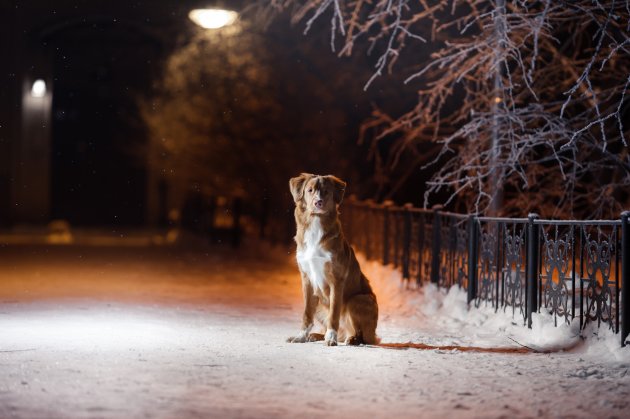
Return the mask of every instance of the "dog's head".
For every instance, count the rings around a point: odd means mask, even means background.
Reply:
[[[324,176],[302,173],[300,176],[290,179],[290,189],[296,205],[300,207],[308,213],[315,214],[324,214],[337,211],[337,206],[341,203],[345,191],[346,183],[334,176],[330,175]]]

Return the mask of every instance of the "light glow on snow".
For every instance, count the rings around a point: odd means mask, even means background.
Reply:
[[[171,341],[175,332],[174,327],[157,318],[152,318],[144,314],[127,311],[119,313],[102,310],[86,310],[85,314],[59,309],[59,310],[31,311],[12,314],[9,318],[3,318],[0,322],[0,328],[4,345],[0,344],[3,349],[27,349],[32,348],[43,349],[114,350],[126,348],[149,348],[166,344]],[[11,343],[11,348],[5,348],[7,343]]]
[[[238,13],[229,10],[217,9],[197,9],[190,11],[189,18],[198,25],[206,29],[216,29],[233,24],[236,20],[238,16]]]

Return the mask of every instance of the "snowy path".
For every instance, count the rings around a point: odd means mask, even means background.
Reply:
[[[523,354],[358,347],[326,347],[321,344],[286,344],[283,339],[297,331],[300,310],[299,277],[288,256],[265,257],[260,251],[250,250],[236,255],[170,248],[82,249],[72,248],[17,247],[0,249],[0,418],[77,417],[129,418],[134,417],[417,417],[627,417],[630,406],[630,358],[627,353],[602,344],[578,348],[569,353]],[[496,324],[480,310],[464,322],[457,294],[443,295],[435,290],[427,290],[435,304],[416,292],[398,292],[396,280],[388,270],[373,265],[366,267],[379,294],[381,310],[379,332],[384,342],[471,345],[489,347],[509,347],[508,335],[535,342],[536,335]],[[484,327],[470,328],[476,321]]]

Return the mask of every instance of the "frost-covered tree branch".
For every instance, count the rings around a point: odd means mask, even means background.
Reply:
[[[403,160],[417,170],[433,170],[433,176],[425,188],[425,206],[437,196],[474,212],[487,212],[493,201],[502,195],[504,215],[535,210],[547,216],[618,216],[618,211],[629,204],[630,164],[628,137],[630,70],[630,6],[628,0],[577,0],[573,1],[479,0],[366,0],[346,1],[324,0],[260,0],[263,10],[291,13],[295,22],[306,22],[307,31],[320,19],[330,19],[330,38],[333,48],[342,56],[364,51],[374,57],[374,70],[364,87],[369,87],[387,73],[395,71],[404,75],[406,88],[418,92],[416,105],[401,115],[391,115],[377,109],[364,125],[363,138],[377,144],[385,138],[392,142],[386,164],[397,165]]]

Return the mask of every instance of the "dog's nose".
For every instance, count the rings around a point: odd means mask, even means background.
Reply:
[[[315,207],[319,209],[321,209],[323,206],[323,200],[319,199],[314,202]]]

